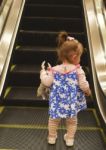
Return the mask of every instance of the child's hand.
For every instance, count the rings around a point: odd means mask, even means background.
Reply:
[[[87,96],[90,96],[91,94],[91,90],[89,88],[89,90],[85,92],[86,97]]]

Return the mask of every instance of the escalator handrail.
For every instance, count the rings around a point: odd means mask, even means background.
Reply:
[[[3,1],[0,7],[0,36],[1,38],[2,34],[5,24],[6,20],[8,15],[13,2],[13,0],[3,0]]]
[[[90,55],[91,62],[91,66],[93,78],[95,94],[99,110],[102,117],[106,125],[106,113],[104,104],[104,102],[106,106],[106,99],[104,98],[101,99],[101,93],[99,92],[103,91],[104,92],[104,96],[105,98],[106,90],[105,92],[106,80],[106,74],[105,76],[106,70],[106,60],[104,51],[103,42],[102,40],[101,42],[101,38],[99,26],[97,18],[97,11],[95,11],[94,2],[95,1],[89,0],[83,0],[83,4],[84,8],[85,18],[87,30],[88,40]],[[101,87],[102,90],[98,89]],[[99,84],[100,86],[97,85]]]
[[[106,70],[106,26],[105,22],[102,7],[103,9],[103,0],[94,0],[94,6],[96,14],[97,21],[99,33],[100,33],[100,38],[102,46],[101,50],[100,48],[101,52],[100,50],[99,55],[101,55],[102,60],[100,59],[97,68],[95,65],[97,72],[97,74],[100,86],[105,96],[106,96],[106,74],[105,76]],[[102,68],[98,68],[99,64],[100,66],[100,61],[102,62],[100,67]]]
[[[11,8],[10,12],[7,19],[4,30],[3,31],[2,36],[0,42],[0,96],[1,96],[3,88],[5,82],[6,76],[7,73],[10,60],[13,49],[14,44],[15,40],[19,25],[20,21],[24,6],[25,2],[25,0],[14,0],[12,5]]]
[[[106,18],[105,14],[106,12],[105,13],[106,10],[103,8],[105,8],[103,0],[94,0],[94,4],[96,12],[97,16],[96,14],[98,24],[99,32],[100,32],[101,40],[103,46],[104,56],[105,64],[105,68],[104,72],[106,72],[106,19],[105,16]],[[106,97],[106,83],[104,88],[104,86],[101,86],[102,89]]]
[[[106,1],[103,1],[102,6],[103,13],[105,22],[106,25]]]
[[[8,0],[2,0],[2,2],[0,4],[0,15],[1,13],[2,12],[5,5],[7,1]]]

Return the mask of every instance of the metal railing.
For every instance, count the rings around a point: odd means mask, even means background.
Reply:
[[[1,0],[0,5],[0,15],[4,7],[7,0]]]
[[[90,52],[91,63],[93,78],[95,94],[97,101],[98,107],[102,116],[103,119],[106,125],[106,57],[105,48],[106,41],[105,43],[106,37],[105,39],[106,29],[103,20],[103,14],[101,14],[101,9],[100,0],[83,0],[84,11],[85,15],[86,24],[88,36],[88,40]],[[102,98],[101,95],[104,94],[104,95]]]
[[[5,25],[0,41],[0,95],[1,95],[5,81],[8,68],[11,56],[12,53],[15,40],[19,25],[20,21],[24,6],[25,2],[25,0],[13,0],[13,2],[7,19]]]
[[[105,20],[103,12],[103,0],[94,0],[94,6],[95,8],[97,21],[98,27],[99,32],[102,45],[102,49],[103,50],[99,51],[99,58],[97,58],[98,66],[100,68],[97,68],[99,72],[97,72],[97,76],[98,76],[99,83],[104,94],[106,97],[106,27]]]
[[[2,34],[5,23],[6,20],[8,15],[13,2],[13,0],[3,0],[1,5],[0,8],[0,36],[1,38],[1,34]]]

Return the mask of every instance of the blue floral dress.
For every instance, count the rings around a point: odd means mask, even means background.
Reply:
[[[79,87],[78,82],[78,78],[76,70],[75,71],[64,74],[58,72],[54,72],[54,81],[50,89],[49,104],[49,113],[50,117],[54,119],[59,118],[64,118],[77,116],[77,113],[82,110],[87,108],[85,96],[83,92]]]

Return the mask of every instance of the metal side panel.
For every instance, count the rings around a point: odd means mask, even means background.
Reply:
[[[84,11],[85,15],[86,25],[87,29],[88,39],[90,50],[90,54],[92,69],[93,78],[94,84],[94,88],[97,101],[98,107],[105,124],[106,124],[106,90],[106,60],[104,48],[103,43],[103,39],[101,37],[100,25],[98,21],[98,15],[100,12],[100,10],[96,10],[96,4],[94,4],[98,1],[87,0],[83,0]],[[99,9],[99,4],[98,7]]]
[[[13,48],[16,36],[16,35],[20,21],[21,16],[23,11],[24,3],[25,5],[25,0],[14,0],[11,7],[10,13],[9,13],[5,27],[0,41],[0,95],[1,95],[5,80],[9,64]]]
[[[13,1],[14,0],[3,0],[2,5],[0,7],[0,37],[1,37],[5,23],[7,17],[11,8]]]
[[[4,7],[6,4],[7,0],[1,0],[0,3],[0,14],[2,12]]]

